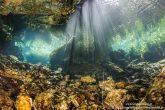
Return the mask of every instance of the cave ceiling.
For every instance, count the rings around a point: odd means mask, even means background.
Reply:
[[[77,0],[0,0],[0,15],[3,16],[8,16],[12,14],[13,15],[19,16],[26,19],[26,23],[28,26],[37,28],[37,26],[39,27],[43,27],[43,26],[47,27],[48,26],[62,24],[66,23],[69,17],[75,10],[76,5],[81,1]]]

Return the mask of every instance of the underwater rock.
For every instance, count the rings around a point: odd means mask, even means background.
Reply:
[[[84,86],[84,89],[90,92],[93,91],[97,91],[98,89],[98,85],[88,85]]]
[[[158,61],[158,63],[163,65],[163,67],[165,63],[165,59],[161,59],[163,60]]]
[[[158,62],[160,60],[165,58],[164,51],[165,50],[163,50],[165,46],[164,45],[165,42],[164,41],[160,42],[158,45],[158,43],[154,43],[150,44],[147,45],[148,49],[143,55],[143,58],[147,61],[154,62]]]
[[[51,69],[56,69],[60,67],[63,67],[64,66],[63,62],[64,64],[64,57],[65,47],[66,45],[63,46],[59,48],[60,49],[55,50],[51,53],[49,57],[50,59],[49,60],[51,67]]]
[[[16,109],[19,110],[32,110],[33,102],[32,104],[32,99],[28,94],[26,89],[24,85],[21,85],[20,88],[20,92],[16,99],[15,104]]]
[[[62,68],[58,68],[55,72],[57,74],[62,73]]]
[[[80,1],[78,0],[72,0],[72,2],[66,1],[65,2],[57,0],[52,1],[40,0],[31,1],[25,0],[2,0],[1,3],[1,10],[2,10],[0,14],[5,15],[10,14],[8,13],[21,14],[27,14],[29,15],[33,13],[34,14],[39,14],[39,16],[42,12],[43,15],[50,15],[54,14],[59,16],[56,17],[62,16],[64,16],[74,9],[73,8],[72,6],[77,4]],[[40,8],[36,8],[34,7],[39,7],[41,6],[45,6]]]
[[[52,28],[56,27],[58,25],[62,25],[66,23],[72,13],[74,13],[76,6],[80,1],[81,0],[70,0],[66,1],[60,0],[35,0],[31,1],[27,0],[1,0],[0,3],[0,15],[7,18],[7,20],[3,20],[8,23],[2,24],[5,22],[1,22],[1,16],[0,19],[0,23],[2,30],[0,28],[0,51],[1,49],[1,44],[3,48],[5,46],[2,44],[6,44],[6,41],[12,41],[12,46],[11,46],[6,50],[7,49],[3,49],[10,53],[11,52],[7,50],[9,49],[12,51],[13,55],[20,55],[20,52],[16,51],[18,50],[17,46],[14,45],[13,38],[16,38],[18,42],[19,41],[20,41],[19,37],[21,31],[22,33],[26,27],[30,27],[31,29],[44,31],[44,29],[51,29],[56,30]],[[12,35],[14,34],[18,34],[16,36]],[[20,59],[23,58],[21,55]],[[2,38],[2,43],[1,40],[1,36]],[[16,24],[20,24],[19,26]],[[12,49],[9,48],[13,47],[12,48]]]
[[[125,83],[126,82],[115,82],[114,80],[110,79],[108,80],[104,80],[106,81],[99,82],[99,86],[102,90],[103,94],[102,92],[103,97],[105,97],[104,101],[105,105],[104,106],[108,109],[123,109],[123,106],[124,108],[126,102],[131,102],[136,100],[135,96],[133,96],[135,95],[131,93],[127,87],[127,85],[130,85]],[[136,93],[136,91],[140,90],[138,89],[135,91],[133,92]]]
[[[79,106],[79,103],[78,102],[74,97],[71,101],[74,106],[77,107]]]
[[[8,45],[7,43],[6,49],[5,47],[2,51],[3,54],[9,55],[9,58],[12,59],[12,60],[17,62],[18,60],[18,59],[22,61],[23,61],[24,58],[22,54],[22,50],[17,46],[14,45],[14,43],[9,43]],[[11,40],[15,38],[14,37],[12,38],[11,39]],[[13,42],[14,42],[14,41],[13,40]]]
[[[19,72],[15,69],[11,69],[7,68],[6,70],[5,68],[5,73],[3,75],[6,77],[15,79],[19,80],[23,80],[22,77],[21,73],[20,75]]]
[[[17,95],[16,103],[15,105],[17,109],[18,110],[32,110],[32,100],[28,95],[24,94],[21,93],[18,97]]]
[[[108,107],[110,109],[123,109],[124,105],[124,103],[127,99],[127,90],[121,89],[115,89],[117,90],[113,90],[107,94],[106,98],[105,98],[104,102]]]
[[[12,108],[14,104],[13,102],[14,102],[8,95],[5,91],[1,90],[0,91],[0,110],[14,110]]]
[[[19,91],[19,87],[24,83],[17,80],[12,79],[4,77],[1,77],[0,75],[0,80],[1,84],[0,82],[0,87],[3,91],[4,89],[5,91],[6,92],[10,95],[14,94],[15,92],[15,94]]]
[[[27,74],[25,77],[26,84],[27,83],[28,83],[32,82],[33,78],[32,80],[32,75],[31,74]]]
[[[19,60],[23,60],[23,57],[21,49],[17,46],[15,44],[15,39],[21,40],[20,39],[22,38],[17,38],[18,36],[18,32],[16,36],[16,29],[17,31],[17,32],[23,28],[18,28],[22,26],[23,25],[19,25],[19,27],[17,24],[19,23],[15,23],[17,20],[13,20],[17,18],[17,14],[16,16],[15,14],[16,17],[12,17],[11,15],[7,16],[4,16],[0,15],[0,53],[3,54],[1,53],[8,55],[12,55],[17,56]],[[1,6],[1,2],[0,1],[0,6]],[[2,10],[0,9],[1,10],[0,12],[0,14]],[[15,24],[17,25],[17,26],[16,27]],[[1,8],[3,7],[0,7]]]
[[[116,88],[121,89],[125,88],[126,87],[126,83],[124,82],[117,82],[116,84]]]
[[[126,69],[129,71],[129,70],[133,70],[135,73],[135,71],[138,72],[143,71],[144,74],[151,74],[152,71],[154,75],[155,74],[158,74],[161,70],[162,65],[158,62],[156,63],[142,62],[136,62],[136,60],[133,61],[127,65]]]
[[[116,51],[112,51],[112,49],[109,53],[109,55],[111,63],[115,63],[117,65],[122,66],[120,65],[124,66],[128,64],[129,58],[128,53],[121,49],[120,49]]]
[[[19,91],[19,87],[23,84],[23,82],[22,78],[20,74],[17,73],[19,72],[14,69],[8,67],[8,69],[4,63],[3,65],[5,66],[4,70],[1,71],[0,69],[0,83],[1,81],[0,86],[1,90],[7,91],[6,92],[10,95],[11,95],[15,93],[15,94]]]
[[[90,76],[82,76],[80,79],[81,82],[88,83],[95,83],[96,81],[96,79]]]
[[[45,91],[41,93],[37,96],[35,97],[34,102],[34,109],[37,110],[44,110],[42,109],[47,110],[52,109],[53,102],[54,92],[56,92],[52,89]]]
[[[164,98],[165,94],[165,79],[164,81],[165,77],[165,67],[163,67],[163,68],[160,74],[159,74],[154,78],[154,82],[153,83],[149,89],[145,97],[142,101],[141,103],[145,102],[147,103],[151,103],[155,106],[160,106],[165,108],[165,96]]]
[[[88,110],[88,105],[86,101],[85,101],[75,110]]]
[[[130,96],[130,100],[128,101],[133,102],[138,102],[142,100],[142,98],[144,98],[146,94],[147,91],[146,91],[148,87],[146,88],[145,86],[134,84],[129,84],[123,89],[126,89],[128,92]]]
[[[134,102],[140,102],[142,99],[146,101],[146,103],[151,102],[156,105],[157,103],[164,104],[163,100],[164,90],[164,86],[160,83],[164,83],[162,75],[164,75],[163,68],[161,75],[156,77],[154,82],[155,86],[150,88],[146,96],[146,93],[148,88],[154,77],[157,73],[163,64],[157,63],[147,63],[142,62],[136,63],[135,62],[123,69],[129,73],[130,75],[121,77],[125,77],[120,80],[116,80],[99,66],[99,68],[93,68],[86,71],[82,74],[75,74],[76,78],[72,78],[70,74],[63,74],[61,67],[56,71],[50,69],[44,66],[40,65],[36,65],[25,63],[20,62],[22,61],[17,61],[10,57],[5,55],[0,55],[0,60],[1,58],[0,65],[0,87],[4,92],[0,94],[7,93],[7,94],[3,96],[10,97],[11,101],[16,99],[15,106],[21,110],[21,104],[25,103],[23,107],[29,104],[29,108],[31,107],[32,109],[39,110],[55,109],[60,110],[68,110],[72,109],[79,110],[89,110],[87,109],[93,110],[102,109],[104,105],[105,109],[116,109],[120,107],[124,107],[125,103]],[[105,77],[106,80],[103,80],[102,77],[103,73],[109,77]],[[32,106],[32,99],[34,100],[33,107]],[[14,109],[13,106],[8,106],[12,109]],[[86,67],[92,67],[87,65]],[[156,71],[150,71],[154,69]],[[140,80],[143,83],[139,83]],[[83,69],[84,67],[79,69]],[[104,102],[104,104],[101,103]]]
[[[108,80],[100,82],[99,81],[99,86],[102,90],[109,91],[113,91],[115,88],[116,87],[115,82],[114,80]]]
[[[0,52],[2,53],[4,49],[3,48],[6,44],[6,43],[10,42],[10,41],[12,38],[12,34],[13,28],[6,23],[4,21],[0,15]]]
[[[125,67],[125,70],[127,73],[124,80],[129,83],[132,83],[140,85],[147,87],[149,87],[152,82],[153,78],[161,71],[162,66],[163,65],[158,62],[154,63],[144,62],[140,62],[136,60],[135,60],[131,62]]]
[[[71,74],[71,76],[74,76],[76,78],[80,78],[79,75],[84,76],[86,75],[87,76],[90,74],[97,76],[97,79],[102,79],[103,74],[102,74],[105,69],[100,65],[95,65],[88,63],[84,63],[86,64],[76,64],[68,66],[69,67],[65,70],[63,70]]]
[[[12,61],[18,62],[18,58],[17,57],[13,55],[9,55],[9,59],[14,60]]]
[[[75,92],[74,95],[69,96],[69,99],[74,106],[74,107],[78,108],[83,102],[85,100],[85,96],[81,94],[75,95]]]
[[[124,71],[122,68],[115,64],[111,62],[110,62],[104,66],[110,71],[112,71],[116,73],[123,73]]]
[[[91,107],[91,110],[98,110],[99,108],[97,104],[93,104]]]
[[[58,110],[69,110],[69,109],[68,105],[66,101],[62,101],[61,103],[57,104],[55,108]]]

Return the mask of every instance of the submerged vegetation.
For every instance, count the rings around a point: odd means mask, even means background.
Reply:
[[[114,36],[112,41],[111,41],[109,45],[111,46],[113,50],[116,50],[121,49],[127,52],[129,52],[133,49],[136,52],[141,54],[142,55],[147,51],[149,51],[151,45],[156,45],[158,49],[161,48],[161,49],[165,48],[160,46],[164,46],[160,44],[165,43],[165,17],[163,17],[159,22],[154,25],[151,25],[146,28],[144,27],[142,22],[140,21],[136,21],[136,27],[137,29],[132,32],[129,32],[126,28],[125,31],[126,35],[124,37],[119,35]]]

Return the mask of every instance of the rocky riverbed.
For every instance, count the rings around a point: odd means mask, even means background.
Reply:
[[[61,110],[103,110],[123,109],[127,107],[141,107],[142,104],[144,108],[147,107],[165,107],[165,79],[164,81],[165,73],[165,68],[163,68],[165,64],[163,60],[156,63],[141,62],[133,61],[129,63],[126,67],[121,67],[111,62],[108,62],[104,65],[100,64],[95,66],[95,69],[91,68],[91,71],[87,70],[86,73],[77,73],[72,76],[64,72],[61,67],[56,70],[52,70],[48,67],[37,64],[36,65],[23,62],[19,61],[15,56],[7,56],[1,54],[0,57],[0,109],[3,110]],[[81,64],[81,70],[83,67]]]

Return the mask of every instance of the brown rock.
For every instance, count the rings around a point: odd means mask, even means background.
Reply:
[[[142,102],[140,103],[151,103],[155,106],[157,106],[164,107],[165,109],[165,66],[162,70],[162,72],[158,75],[156,76],[152,85],[149,89],[148,91],[149,91],[146,95],[146,97],[142,99]]]
[[[74,98],[72,99],[71,100],[72,104],[76,107],[80,106],[79,105],[78,101]]]
[[[126,102],[127,96],[126,94],[127,90],[121,89],[117,89],[115,90],[114,90],[108,93],[104,101],[104,103],[109,107],[107,108],[116,109],[121,109],[125,106],[124,105],[125,100]]]
[[[2,11],[1,13],[6,10],[7,12],[7,8],[11,7],[10,8],[12,9],[8,10],[9,12],[12,11],[15,13],[19,14],[22,13],[26,14],[30,14],[31,11],[32,13],[32,9],[36,14],[38,13],[39,15],[39,11],[44,12],[48,11],[49,10],[50,12],[47,14],[54,13],[58,13],[56,11],[57,11],[59,10],[55,8],[59,8],[63,10],[64,12],[62,13],[66,13],[65,10],[68,11],[70,11],[67,9],[71,7],[67,7],[67,6],[69,3],[59,0],[47,1],[46,3],[45,0],[38,0],[35,2],[34,0],[34,2],[26,0],[2,0],[2,4],[1,5],[3,6]],[[41,4],[45,4],[44,5],[45,10],[41,8],[41,9],[34,8],[38,6],[38,8]],[[74,3],[75,4],[79,2],[78,0],[74,0],[73,4]],[[30,5],[28,6],[32,8],[25,9],[26,5]],[[63,3],[62,7],[61,5],[60,7],[61,3]],[[18,11],[23,11],[21,12]],[[54,11],[56,12],[51,12]],[[33,4],[33,8],[32,6]]]
[[[116,86],[114,80],[109,80],[105,81],[99,82],[99,87],[104,90],[106,91],[110,91],[114,90]]]
[[[69,110],[68,105],[66,101],[62,101],[61,103],[57,104],[55,108],[58,110]],[[48,110],[48,109],[47,108],[47,110]]]
[[[91,106],[91,110],[98,110],[98,105],[94,104]]]
[[[29,83],[33,80],[31,75],[29,74],[28,73],[25,77],[25,81]]]
[[[117,82],[116,84],[116,88],[120,88],[121,89],[125,88],[126,85],[125,82]]]
[[[0,110],[14,110],[12,109],[13,103],[13,102],[9,96],[7,96],[9,95],[5,93],[7,92],[0,90]]]
[[[42,109],[47,110],[51,109],[52,105],[53,105],[53,101],[54,93],[55,91],[51,89],[49,90],[48,90],[39,94],[39,95],[35,97],[34,104],[34,108],[37,110],[44,110]]]
[[[15,103],[17,110],[31,110],[32,108],[32,100],[28,95],[24,94],[20,94],[18,97],[17,95],[16,104]]]
[[[88,106],[85,100],[76,110],[88,110]]]
[[[20,75],[16,69],[14,69],[6,68],[5,70],[5,74],[4,72],[3,76],[15,79],[20,80],[24,80],[22,79],[22,75]]]
[[[92,76],[82,76],[80,79],[81,82],[88,83],[95,83],[96,81],[96,79],[91,77]]]
[[[98,86],[96,85],[88,85],[84,87],[85,90],[90,92],[93,91],[97,91],[98,90]]]

